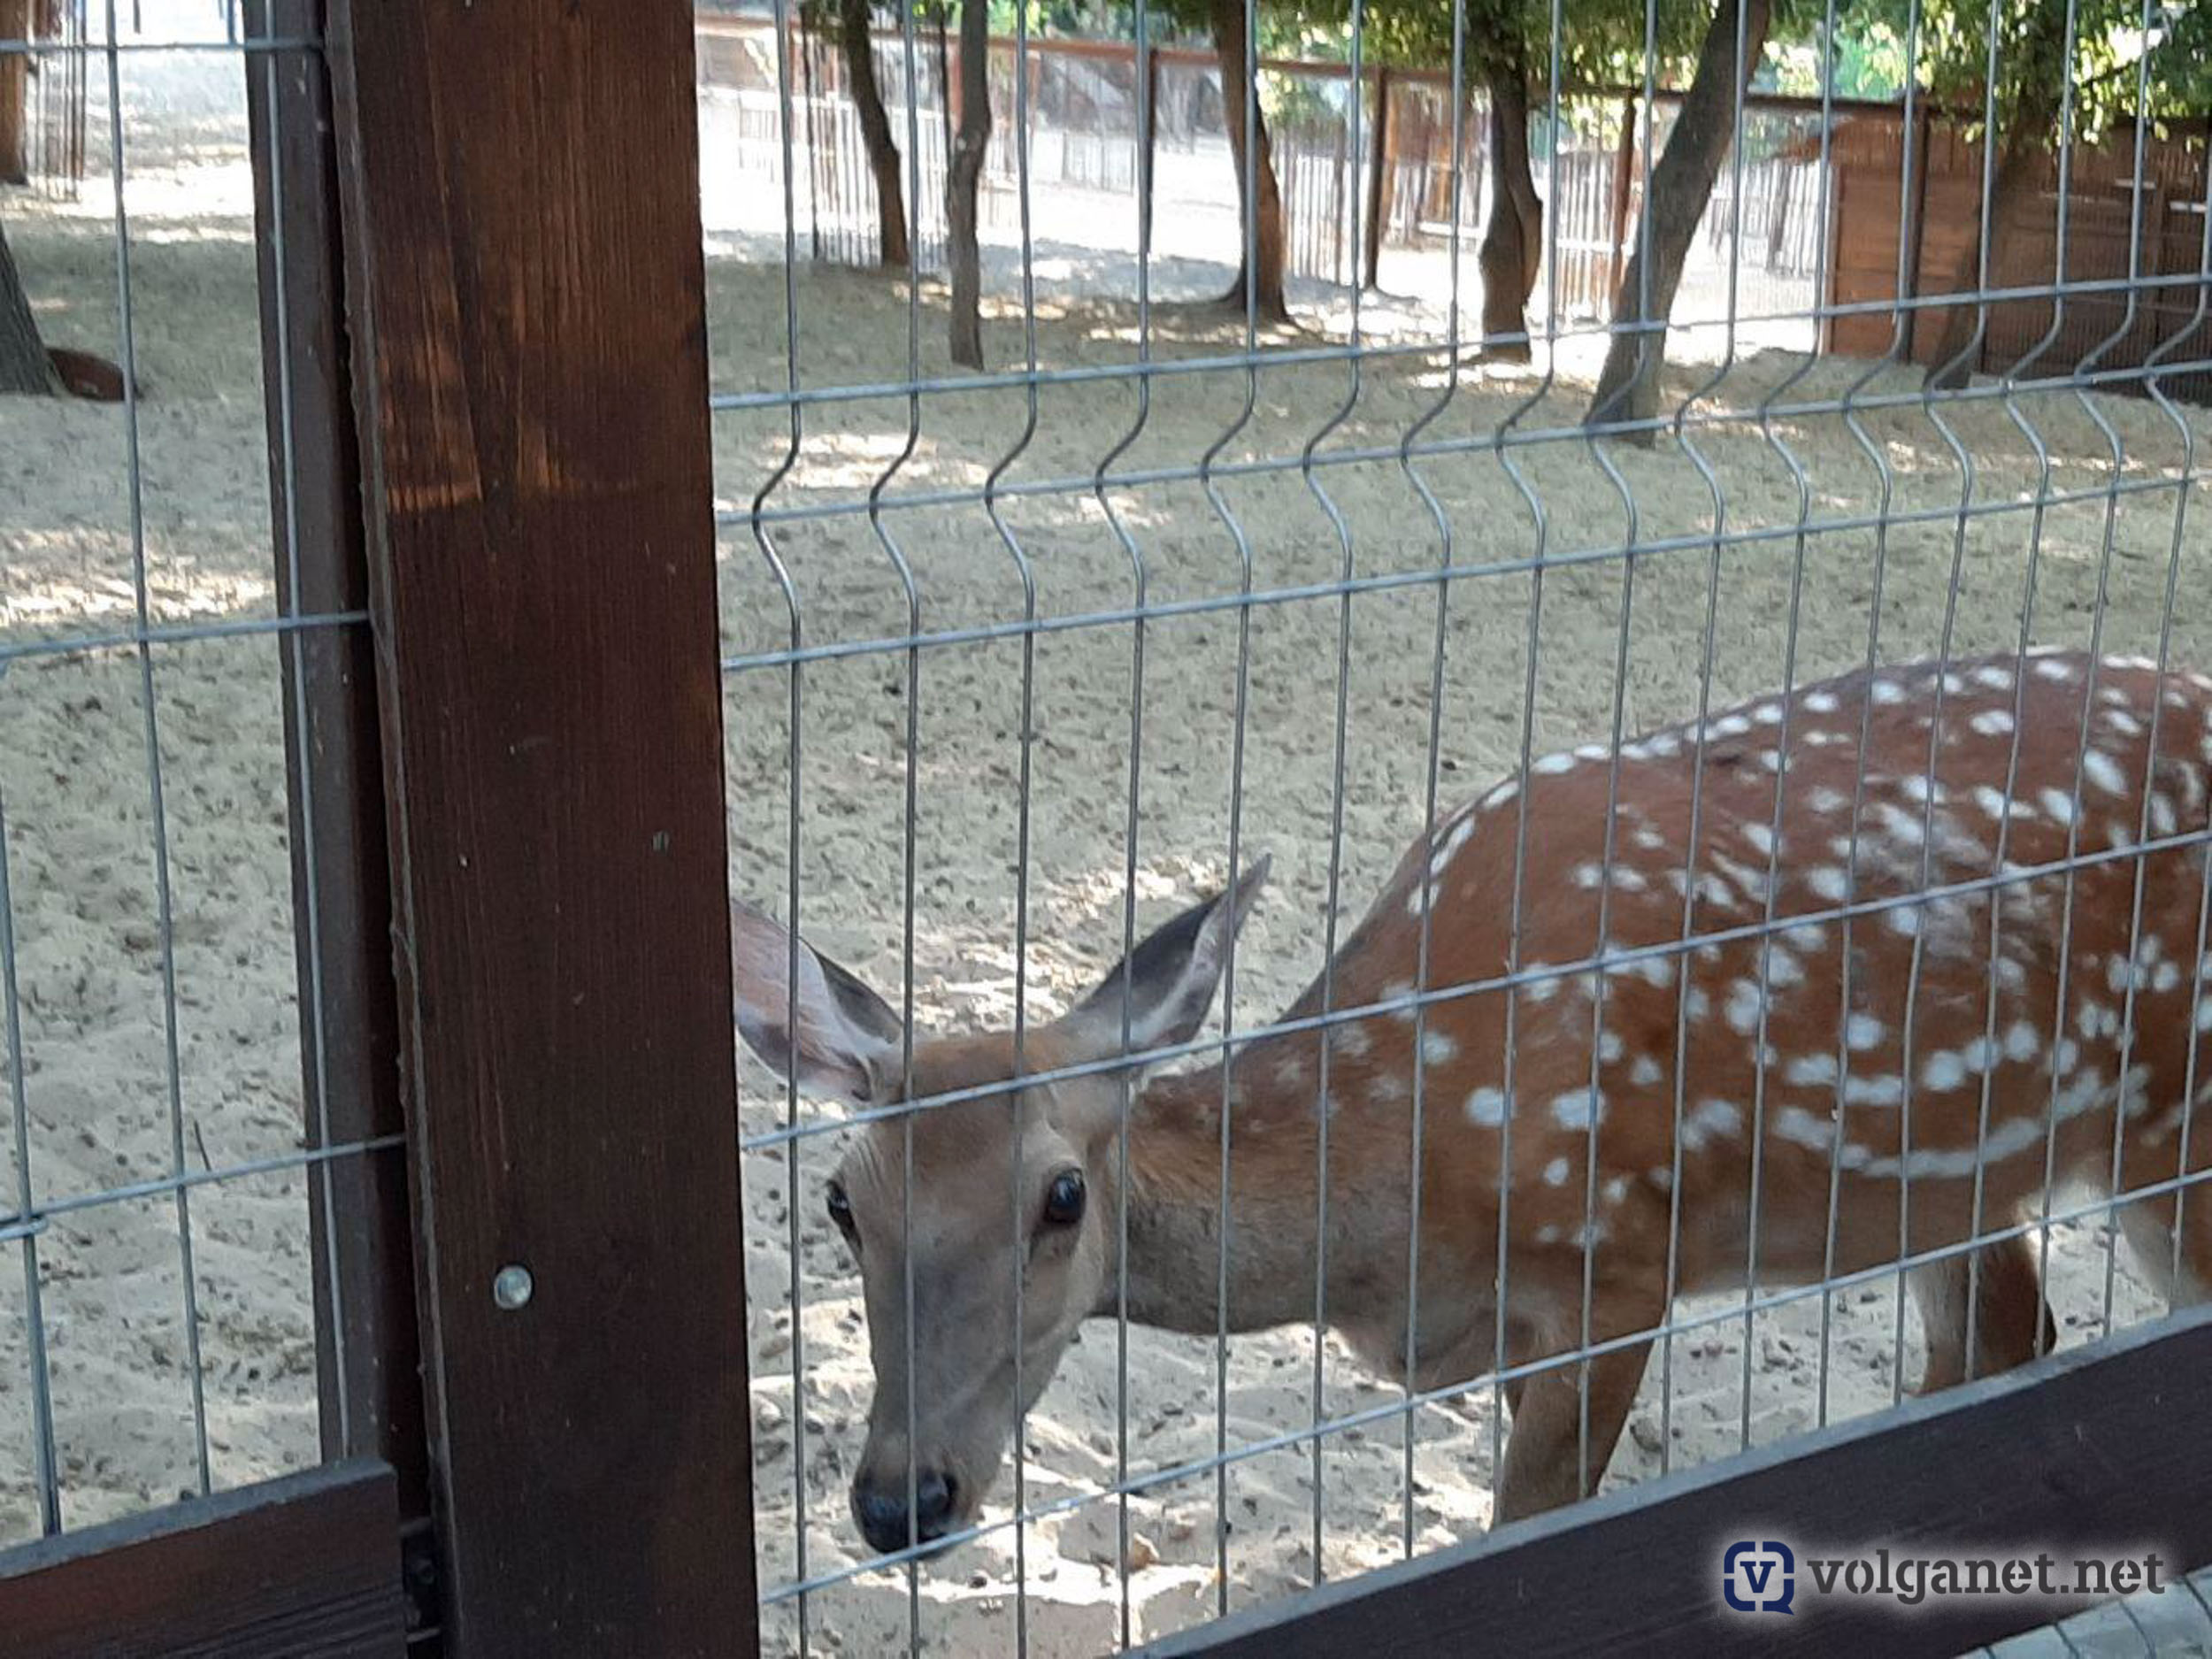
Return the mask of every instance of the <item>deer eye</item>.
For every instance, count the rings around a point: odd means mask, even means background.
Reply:
[[[1064,1227],[1074,1225],[1081,1220],[1084,1211],[1086,1194],[1083,1177],[1080,1171],[1071,1169],[1056,1174],[1048,1189],[1042,1218],[1048,1225]]]
[[[826,1209],[832,1221],[849,1241],[856,1241],[856,1229],[851,1205],[848,1195],[841,1184],[833,1180],[829,1185],[826,1195]]]

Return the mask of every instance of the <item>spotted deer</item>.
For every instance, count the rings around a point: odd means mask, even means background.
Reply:
[[[1130,1094],[1125,1192],[1118,1149],[1129,1056],[1195,1039],[1265,863],[1152,935],[1064,1015],[1025,1033],[1018,1074],[1010,1032],[917,1039],[862,981],[802,944],[789,1002],[790,935],[749,906],[736,907],[739,1025],[753,1049],[808,1088],[867,1109],[964,1093],[941,1107],[873,1116],[853,1136],[826,1202],[859,1264],[877,1386],[850,1499],[863,1536],[883,1551],[941,1539],[974,1522],[1020,1414],[1036,1402],[1078,1325],[1119,1305],[1139,1324],[1210,1335],[1312,1321],[1319,1226],[1326,1225],[1326,1322],[1386,1377],[1406,1368],[1415,1088],[1422,1100],[1413,1382],[1427,1388],[1606,1343],[1587,1366],[1586,1444],[1575,1363],[1520,1373],[1494,1513],[1507,1521],[1584,1496],[1615,1449],[1670,1295],[1742,1288],[1751,1260],[1763,1285],[1853,1273],[1974,1239],[1977,1171],[1984,1234],[2033,1210],[2051,1176],[2109,1188],[2116,1133],[2124,1188],[2212,1167],[2212,1129],[2190,1134],[2201,1031],[2212,1026],[2202,964],[2212,680],[2131,659],[2043,652],[1853,673],[1636,739],[1609,747],[1548,755],[1432,826],[1333,960],[1280,1024],[1350,1010],[1340,1022],[1264,1033],[1193,1070],[1141,1073]],[[1965,1251],[1909,1270],[1929,1341],[1924,1389],[2025,1362],[2053,1340],[2030,1233],[1984,1245],[1970,1315]],[[2212,1197],[2167,1189],[2124,1210],[2130,1247],[2185,1300],[2212,1289]],[[1219,1209],[1225,1098],[1230,1152],[1227,1214]],[[1506,1354],[1495,1351],[1502,1230]],[[1319,1195],[1322,1113],[1329,1121],[1326,1207]],[[1227,1307],[1216,1300],[1225,1230]]]

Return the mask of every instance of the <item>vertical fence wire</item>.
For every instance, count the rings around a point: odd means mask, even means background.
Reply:
[[[202,1496],[212,1489],[189,1190],[181,1183],[187,1169],[179,1026],[172,868],[156,682],[150,646],[142,636],[151,626],[128,216],[126,202],[126,163],[119,33],[114,0],[106,0],[106,67],[116,267],[133,596],[136,626],[142,635],[136,651],[152,833],[162,992],[164,1056],[171,1141],[169,1173],[177,1184],[173,1195],[197,1485]]]

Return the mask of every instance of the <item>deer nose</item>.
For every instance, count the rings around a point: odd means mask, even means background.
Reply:
[[[952,1478],[937,1471],[919,1471],[915,1478],[913,1520],[910,1527],[905,1474],[902,1469],[888,1480],[861,1479],[856,1483],[853,1510],[865,1540],[879,1552],[887,1553],[905,1548],[911,1542],[928,1543],[949,1530],[957,1486]]]

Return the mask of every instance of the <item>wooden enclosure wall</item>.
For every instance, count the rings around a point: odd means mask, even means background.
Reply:
[[[2093,352],[2100,368],[2139,365],[2163,345],[2184,359],[2206,356],[2212,341],[2181,339],[2199,315],[2208,163],[2203,136],[2153,137],[2145,147],[2140,210],[2134,201],[2135,152],[2131,128],[2101,146],[2078,148],[2070,157],[2064,282],[2109,285],[2106,291],[2020,298],[1992,303],[1974,369],[2000,373],[2024,364],[2039,377],[2068,373]],[[1831,319],[1825,348],[1840,355],[1878,358],[1895,349],[1901,360],[1932,365],[1939,354],[1953,306],[1924,303],[1895,314],[1885,308],[1898,296],[1900,235],[1907,238],[1905,296],[1929,299],[1982,288],[1978,265],[1984,166],[1981,144],[1963,137],[1951,117],[1921,121],[1913,177],[1901,185],[1904,132],[1898,114],[1859,114],[1839,124],[1832,144],[1835,169],[1832,304],[1872,307]],[[2032,190],[1992,239],[1986,286],[1991,291],[2055,287],[2058,276],[2059,194],[2055,157],[2042,158]],[[2131,309],[2127,286],[2139,211],[2141,239],[2132,270],[2138,281],[2175,276],[2192,280],[2138,288]],[[2176,376],[2168,389],[2184,395],[2212,394],[2212,375]]]

